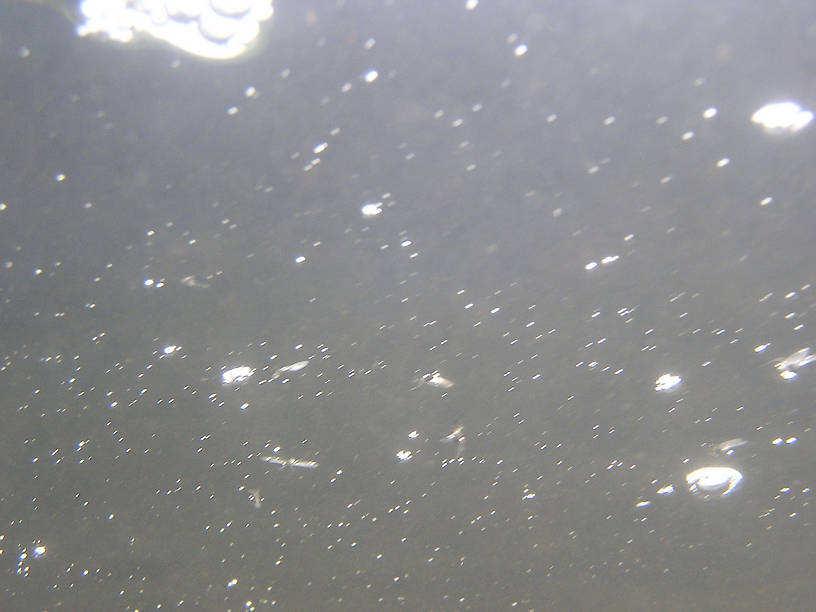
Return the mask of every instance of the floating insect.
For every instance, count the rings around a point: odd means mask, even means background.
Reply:
[[[414,379],[417,384],[412,389],[412,390],[424,385],[442,389],[451,389],[456,384],[452,381],[442,376],[439,371],[433,371],[421,375]]]
[[[278,465],[282,467],[295,467],[309,469],[314,469],[318,467],[319,463],[315,461],[298,459],[292,457],[288,458],[277,456],[261,456],[260,460],[264,462]]]
[[[781,377],[787,380],[797,377],[797,370],[816,361],[816,357],[811,352],[810,347],[806,347],[796,351],[775,364],[776,369],[779,371]]]
[[[720,443],[715,445],[714,448],[717,452],[728,455],[734,454],[734,449],[748,444],[748,441],[742,438],[733,438]]]
[[[210,284],[200,281],[193,275],[188,275],[180,279],[181,284],[193,288],[201,288],[203,289],[210,288]]]
[[[254,509],[259,509],[261,506],[261,500],[262,500],[259,488],[248,489],[249,498],[253,503]]]
[[[292,373],[296,372],[304,368],[309,364],[309,360],[303,360],[278,368],[273,374],[269,380],[272,381],[280,378],[283,374]]]
[[[447,442],[456,441],[457,445],[457,451],[455,457],[451,461],[456,461],[461,458],[464,452],[466,443],[466,437],[463,432],[465,427],[461,424],[457,424],[451,433],[441,439],[440,442],[447,443]]]

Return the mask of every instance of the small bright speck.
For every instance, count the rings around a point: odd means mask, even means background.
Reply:
[[[602,259],[601,262],[602,265],[607,265],[612,263],[620,259],[620,255],[613,255],[611,256],[607,256]]]
[[[413,453],[408,450],[401,450],[396,453],[396,458],[401,462],[409,461],[413,457]]]
[[[653,503],[650,501],[642,501],[637,503],[635,507],[638,508],[644,508],[649,506]]]
[[[233,587],[238,583],[238,579],[236,578],[234,578],[228,582],[226,586],[229,588]]]
[[[411,439],[415,439],[419,436],[419,432],[415,430],[412,430],[408,435],[409,438]]]
[[[678,386],[682,381],[681,377],[671,374],[663,374],[655,382],[655,391],[663,392],[672,390]]]
[[[367,72],[366,72],[363,78],[366,83],[371,83],[375,81],[378,77],[379,76],[377,71],[375,70],[371,70]]]
[[[771,345],[768,343],[764,344],[762,344],[757,346],[754,348],[754,352],[759,353],[763,352]]]
[[[325,142],[321,142],[313,148],[313,153],[315,154],[319,154],[323,152],[327,149],[328,145],[329,144]]]
[[[479,2],[479,0],[467,0],[465,4],[466,10],[473,10],[478,6]]]
[[[703,118],[706,119],[710,119],[716,116],[719,110],[715,107],[708,107],[702,114]]]
[[[294,258],[295,263],[300,264],[305,262],[306,261],[306,257],[301,255]]]
[[[716,164],[718,168],[721,168],[726,166],[730,164],[730,159],[728,158],[723,158],[719,160],[718,160]]]
[[[514,48],[514,55],[518,57],[520,57],[526,54],[528,50],[528,46],[525,44],[520,44]]]
[[[163,352],[165,355],[169,355],[181,349],[179,348],[182,348],[176,345],[169,345],[163,348]]]
[[[673,486],[674,485],[667,485],[657,490],[657,494],[660,495],[666,495],[673,494],[675,490]]]
[[[773,203],[773,197],[766,197],[761,200],[760,201],[760,206],[766,206],[772,203]]]
[[[146,287],[150,287],[154,285],[154,280],[152,279],[145,279],[143,283],[144,286]]]
[[[361,211],[364,216],[374,216],[379,215],[382,211],[382,202],[367,202],[361,207]]]
[[[34,548],[32,552],[34,556],[39,557],[44,555],[46,551],[46,547],[42,545],[39,545]]]
[[[598,265],[598,263],[594,261],[593,261],[591,262],[590,262],[585,265],[585,269],[589,271],[595,269]]]

